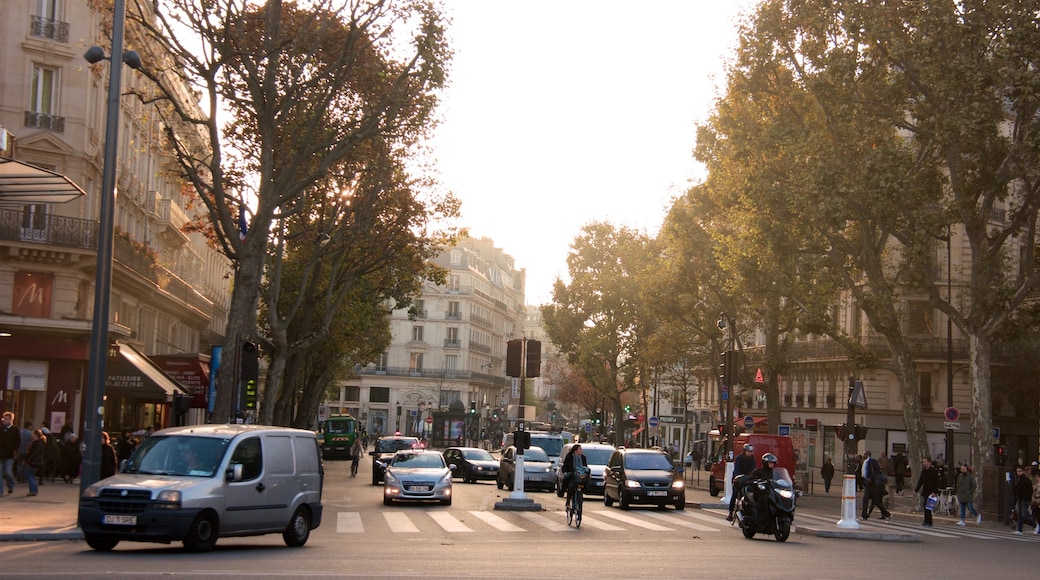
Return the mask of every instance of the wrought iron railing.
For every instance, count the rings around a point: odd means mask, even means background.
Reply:
[[[68,43],[69,25],[67,22],[63,22],[39,16],[32,16],[30,26],[30,35],[63,43]]]

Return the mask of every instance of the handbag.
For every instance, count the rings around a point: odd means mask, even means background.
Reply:
[[[938,503],[938,496],[934,493],[929,495],[926,501],[925,505],[925,509],[930,511],[934,511],[934,509]]]

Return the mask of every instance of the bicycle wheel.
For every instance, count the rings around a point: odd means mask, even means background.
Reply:
[[[572,506],[573,498],[572,498],[571,502],[566,503],[565,508],[567,523],[569,526],[572,522],[573,518],[573,510]]]
[[[575,513],[575,527],[580,528],[582,518],[583,498],[583,493],[580,491],[576,491],[574,499],[575,507],[574,509]]]

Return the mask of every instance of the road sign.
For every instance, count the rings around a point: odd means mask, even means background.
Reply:
[[[426,416],[425,422],[428,424],[432,424],[433,422],[433,418],[432,416],[428,416],[427,418]]]
[[[656,416],[651,416],[649,419],[648,423],[650,427],[655,428],[659,426],[660,422],[659,418]]]
[[[959,430],[960,428],[960,424],[959,422],[955,422],[947,421],[948,422],[944,422],[944,429],[951,430]]]
[[[790,426],[786,425],[780,425],[778,428],[778,435],[783,436],[790,436]]]
[[[862,381],[855,381],[853,391],[850,402],[853,406],[864,409],[867,409],[867,404],[865,396],[865,390]]]
[[[749,415],[745,417],[744,422],[745,429],[749,430],[753,429],[754,425],[754,417]]]
[[[1000,427],[993,427],[992,430],[992,437],[995,441],[1000,439]]]
[[[764,383],[764,377],[761,368],[758,368],[756,373],[755,382],[758,383]]]
[[[592,430],[592,424],[590,423],[586,423],[584,426],[584,430],[586,433],[590,433]]]
[[[952,406],[945,409],[945,413],[944,414],[946,421],[955,422],[959,420],[959,410]]]

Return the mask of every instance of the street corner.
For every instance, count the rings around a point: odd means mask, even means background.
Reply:
[[[885,531],[852,530],[796,525],[794,532],[824,538],[830,538],[901,543],[915,543],[921,541],[920,535],[907,532]]]

